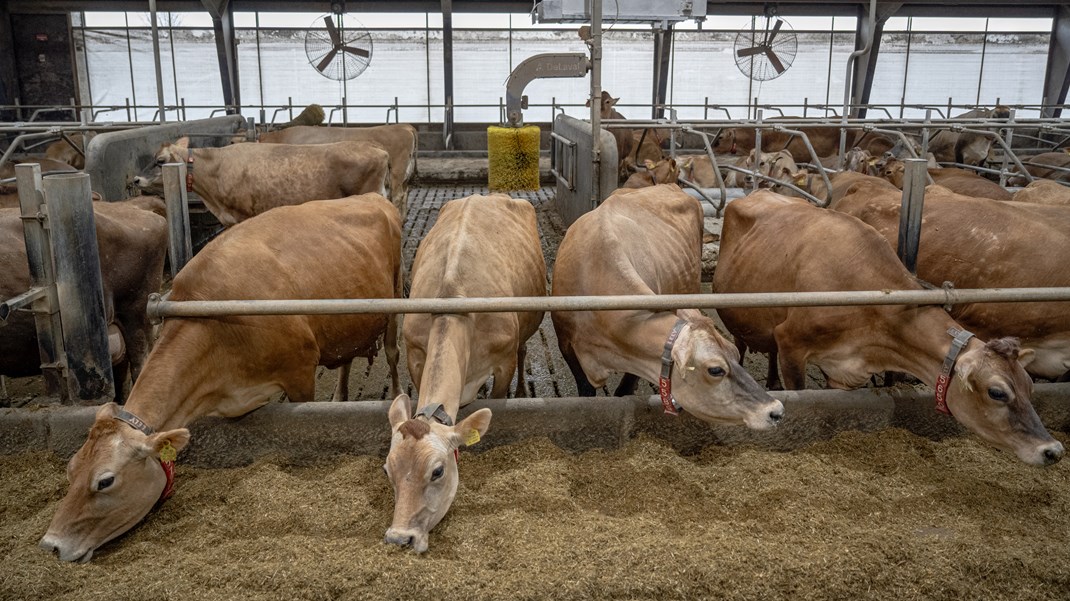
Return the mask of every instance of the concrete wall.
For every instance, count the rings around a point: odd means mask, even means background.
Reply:
[[[785,422],[773,430],[758,433],[741,427],[711,426],[685,414],[677,418],[663,414],[659,398],[622,397],[486,400],[463,409],[465,415],[481,407],[492,408],[493,417],[488,435],[470,451],[474,452],[543,435],[562,448],[575,452],[596,448],[614,448],[640,433],[666,440],[682,453],[694,453],[709,445],[750,445],[773,450],[791,450],[847,430],[875,431],[896,426],[930,438],[969,435],[953,419],[935,411],[931,394],[899,389],[866,389],[855,391],[816,390],[772,393],[786,404]],[[389,446],[388,401],[366,401],[343,403],[272,404],[237,419],[203,418],[191,426],[192,440],[179,459],[186,464],[208,467],[244,465],[269,454],[297,464],[343,454],[385,455]],[[0,454],[49,450],[66,459],[84,444],[96,407],[56,407],[41,409],[0,409]],[[1038,385],[1032,401],[1049,430],[1070,432],[1070,384]]]

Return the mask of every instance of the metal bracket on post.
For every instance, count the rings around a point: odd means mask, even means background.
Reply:
[[[113,398],[115,389],[111,364],[96,231],[89,174],[84,173],[64,174],[45,177],[42,184],[47,211],[55,271],[56,290],[61,314],[63,341],[66,357],[68,390],[73,401],[98,401]]]
[[[183,163],[169,163],[162,166],[164,189],[164,196],[168,226],[168,241],[170,272],[173,279],[184,266],[192,257],[192,249],[186,183],[187,166]]]
[[[925,178],[927,174],[927,161],[923,159],[905,159],[905,168],[897,250],[897,255],[906,267],[912,274],[916,275],[919,249],[924,198]]]
[[[42,289],[44,294],[32,302],[42,371],[47,395],[60,398],[64,403],[69,400],[66,383],[66,365],[56,284],[49,233],[46,227],[44,200],[40,164],[21,164],[15,166],[16,176],[28,263],[32,287]]]

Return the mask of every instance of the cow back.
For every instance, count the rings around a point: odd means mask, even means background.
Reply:
[[[584,215],[570,227],[560,245],[555,263],[553,291],[554,295],[654,294],[697,293],[700,287],[703,214],[699,202],[685,193],[675,184],[662,184],[638,189],[622,189],[615,192],[596,209]]]
[[[314,201],[294,206],[280,207],[234,226],[210,242],[174,278],[171,300],[310,299],[345,298],[390,298],[396,296],[400,279],[400,219],[396,209],[383,197],[376,193],[331,200]],[[297,344],[310,336],[315,341],[323,366],[336,367],[355,357],[371,354],[387,323],[386,315],[314,315],[279,317],[240,316],[220,321],[216,338],[220,346],[230,346],[245,354],[254,339],[269,345],[275,337],[280,345]],[[230,328],[245,333],[238,337],[224,334]]]

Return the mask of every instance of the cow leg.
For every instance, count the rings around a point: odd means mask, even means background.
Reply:
[[[1070,382],[1070,371],[1067,371],[1059,377],[1055,382],[1062,383]]]
[[[592,397],[596,395],[595,389],[588,379],[579,362],[571,346],[562,343],[560,347],[563,357],[573,375],[576,382],[578,396],[583,397]]]
[[[783,387],[780,381],[778,370],[778,352],[774,350],[768,353],[766,387],[769,390],[782,390]]]
[[[387,329],[384,335],[384,350],[386,355],[391,382],[390,397],[395,398],[400,392],[400,387],[398,371],[399,354],[397,329],[397,314],[391,314],[388,318]]]
[[[517,364],[513,361],[497,368],[492,372],[493,378],[493,386],[490,392],[489,398],[507,398],[513,375],[517,370]]]
[[[639,378],[636,374],[627,373],[622,377],[618,386],[614,392],[614,396],[619,397],[634,395],[638,385]]]
[[[117,363],[112,365],[112,371],[114,383],[114,390],[115,394],[114,399],[117,404],[122,405],[125,401],[125,383],[130,371],[130,362],[127,358]]]
[[[315,375],[317,366],[313,363],[310,367],[302,370],[299,374],[296,368],[282,383],[283,390],[291,402],[310,402],[315,400]]]
[[[352,359],[341,366],[336,370],[338,375],[336,388],[332,400],[334,402],[344,402],[348,401],[348,394],[349,390],[348,386],[350,373],[352,364]]]
[[[528,389],[526,383],[526,354],[527,356],[526,341],[519,344],[517,351],[517,383],[514,395],[515,398],[524,398],[528,397]]]
[[[783,382],[783,387],[787,390],[801,390],[806,388],[806,349],[796,345],[791,345],[790,341],[797,338],[793,337],[783,323],[774,328],[774,337],[776,344],[776,350],[770,355],[770,362],[773,363],[774,356]]]

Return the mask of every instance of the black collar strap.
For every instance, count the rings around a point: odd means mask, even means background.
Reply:
[[[954,338],[943,363],[941,371],[936,383],[934,396],[937,410],[945,414],[952,415],[947,403],[947,396],[949,384],[957,357],[968,342],[974,335],[970,332],[953,326],[946,332]]]
[[[661,370],[658,385],[661,400],[665,414],[678,415],[682,407],[676,402],[671,393],[671,376],[673,368],[672,350],[675,342],[684,327],[688,322],[682,318],[677,320],[666,341],[661,359]]]
[[[115,420],[121,421],[133,428],[142,432],[147,436],[153,435],[156,432],[141,419],[135,415],[124,410],[120,409],[114,417]]]
[[[414,417],[422,416],[428,419],[434,420],[443,425],[452,427],[454,424],[453,420],[445,410],[442,404],[435,403],[437,404],[428,405],[419,410]]]

